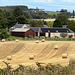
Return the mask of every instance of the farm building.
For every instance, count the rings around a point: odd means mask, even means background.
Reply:
[[[45,28],[35,27],[32,27],[28,28],[17,28],[11,31],[11,35],[14,36],[20,36],[24,34],[25,37],[27,37],[31,35],[31,36],[36,37],[34,36],[39,37],[53,38],[55,37],[62,38],[60,35],[62,33],[63,33],[67,34],[66,38],[68,38],[70,34],[71,36],[72,34],[73,39],[74,37],[74,32],[71,30],[67,28]]]
[[[56,37],[63,38],[59,35],[62,33],[63,33],[67,34],[67,38],[66,36],[67,39],[69,35],[72,35],[74,39],[74,32],[71,30],[67,28],[31,28],[35,33],[36,36],[43,37],[41,36],[48,38],[52,38]]]
[[[28,28],[17,28],[13,30],[12,29],[11,34],[12,36],[21,37],[34,37],[35,35],[35,33],[32,29]]]

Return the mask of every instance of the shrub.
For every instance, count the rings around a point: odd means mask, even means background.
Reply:
[[[60,36],[64,38],[67,37],[67,33],[61,33]]]
[[[74,35],[69,35],[69,38],[72,38],[73,36]]]

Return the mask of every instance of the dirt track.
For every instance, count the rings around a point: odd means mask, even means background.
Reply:
[[[40,43],[35,43],[35,41],[28,41],[30,42],[26,41],[21,41],[17,42],[0,42],[0,67],[5,67],[5,64],[1,61],[5,61],[10,63],[13,67],[17,67],[18,64],[27,65],[33,65],[31,64],[35,65],[35,62],[51,63],[55,64],[59,64],[64,65],[64,66],[69,64],[70,55],[75,53],[75,42],[73,41],[66,41],[68,42],[64,41],[51,41],[41,42],[40,40]],[[62,55],[63,53],[67,53],[68,54],[68,58],[66,59],[62,59]],[[29,60],[29,56],[31,55],[35,55],[35,56],[34,60]],[[12,60],[7,60],[7,56],[12,56]],[[57,44],[58,48],[56,51],[54,48]]]

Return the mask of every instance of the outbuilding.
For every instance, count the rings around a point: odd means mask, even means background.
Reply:
[[[74,32],[68,28],[48,28],[50,27],[46,28],[42,28],[38,27],[40,28],[34,27],[36,28],[32,27],[31,29],[35,32],[35,36],[40,37],[52,38],[59,37],[57,38],[62,38],[60,35],[63,33],[68,35],[64,38],[68,38],[71,34],[73,39],[74,37]]]
[[[34,37],[35,35],[35,33],[32,29],[28,28],[17,28],[13,30],[12,29],[11,34],[12,36],[21,37]]]

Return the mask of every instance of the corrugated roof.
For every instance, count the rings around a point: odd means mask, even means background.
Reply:
[[[25,32],[29,30],[31,28],[17,28],[13,30],[11,31],[13,32]]]
[[[25,25],[23,24],[17,24],[12,27],[16,28],[21,28]]]
[[[30,30],[31,28],[34,32],[38,32],[39,30],[39,28],[37,27],[31,27]]]

